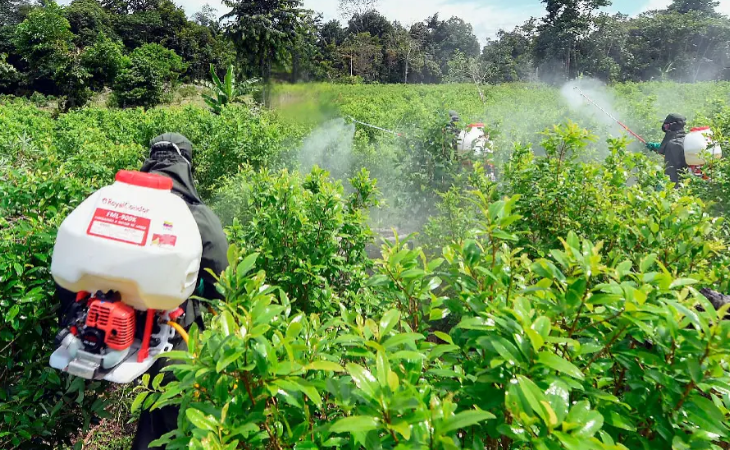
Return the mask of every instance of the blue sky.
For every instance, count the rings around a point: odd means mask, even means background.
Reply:
[[[544,14],[544,7],[539,0],[378,0],[378,10],[390,19],[406,24],[420,21],[437,12],[444,18],[457,16],[472,24],[475,34],[482,45],[488,37],[493,37],[500,28],[510,29],[522,23],[532,16],[539,17]],[[605,9],[609,12],[619,12],[635,15],[648,10],[665,8],[672,0],[613,0],[613,4]],[[305,7],[322,13],[326,19],[340,19],[338,11],[339,0],[302,0]],[[173,0],[178,4],[184,7],[189,16],[198,11],[207,3],[216,8],[220,14],[226,11],[220,0]],[[730,0],[720,0],[719,11],[730,16]],[[71,0],[59,0],[64,5]]]

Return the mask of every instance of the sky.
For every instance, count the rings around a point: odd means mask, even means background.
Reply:
[[[391,20],[396,20],[404,24],[409,24],[423,20],[437,12],[442,19],[447,19],[452,16],[457,16],[472,24],[475,34],[482,45],[487,38],[493,38],[499,29],[511,29],[533,16],[540,17],[544,14],[544,7],[539,0],[379,0],[377,9]],[[632,16],[648,10],[665,8],[672,0],[613,0],[613,5],[604,9],[609,13],[621,12]],[[325,19],[341,19],[338,10],[339,0],[303,0],[304,7],[322,13]],[[191,15],[199,11],[206,2],[218,10],[219,15],[226,11],[220,0],[173,0],[186,10],[187,14]],[[719,12],[730,15],[730,0],[720,0]],[[71,0],[62,1],[60,3],[67,3]]]

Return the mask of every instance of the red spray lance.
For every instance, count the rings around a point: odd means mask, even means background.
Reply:
[[[641,143],[646,144],[646,140],[641,137],[630,129],[624,124],[607,111],[602,107],[596,103],[585,94],[576,86],[573,88],[578,91],[580,95],[586,99],[590,103],[599,109],[619,125],[623,128],[630,134],[640,141]]]

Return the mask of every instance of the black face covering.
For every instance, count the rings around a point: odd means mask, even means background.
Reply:
[[[664,121],[662,125],[662,131],[665,133],[672,132],[676,132],[683,131],[685,126],[686,121],[685,117],[679,114],[674,113],[668,115]]]

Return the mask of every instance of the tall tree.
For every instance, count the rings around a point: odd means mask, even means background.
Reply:
[[[482,60],[491,65],[488,81],[495,83],[523,81],[530,81],[534,79],[535,69],[533,55],[533,48],[536,32],[535,19],[530,19],[521,26],[516,27],[511,31],[500,30],[497,35],[497,39],[488,39],[482,51]]]
[[[349,35],[341,49],[343,57],[349,61],[350,76],[360,76],[366,81],[376,81],[379,73],[380,66],[382,59],[382,47],[379,43],[379,40],[365,32],[354,35]]]
[[[70,24],[64,16],[63,11],[55,2],[51,1],[46,6],[34,8],[23,22],[16,27],[13,42],[18,53],[29,66],[31,81],[41,82],[36,86],[48,92],[54,91],[52,81],[59,70],[68,64],[72,54],[74,36],[70,29]]]
[[[249,74],[261,76],[267,84],[270,79],[272,63],[285,63],[290,56],[292,48],[295,44],[304,13],[301,8],[302,0],[223,0],[224,4],[232,10],[221,19],[229,21],[225,24],[225,30],[236,46],[239,56],[248,62]]]
[[[74,0],[64,9],[65,15],[71,26],[71,30],[77,37],[77,45],[83,48],[94,43],[99,33],[103,33],[108,36],[114,36],[111,19],[109,12],[103,8],[97,0]]]
[[[710,0],[673,0],[671,4],[669,5],[668,10],[684,14],[691,12],[696,12],[703,13],[714,16],[717,16],[716,7],[719,6],[720,1]]]
[[[31,2],[28,0],[0,0],[0,27],[17,25],[22,21],[30,10],[31,6]]]
[[[423,37],[418,34],[411,34],[408,29],[398,25],[393,30],[388,38],[388,48],[394,50],[396,57],[402,66],[402,75],[403,83],[408,84],[409,73],[413,70],[414,66],[416,70],[420,69],[421,55],[423,44]]]
[[[210,29],[215,32],[219,31],[219,23],[218,19],[217,10],[209,4],[207,3],[203,5],[200,11],[196,12],[191,18],[192,21],[199,25]]]
[[[351,34],[356,34],[365,32],[369,33],[373,37],[377,37],[382,40],[385,36],[393,30],[393,26],[387,18],[377,11],[371,10],[364,13],[358,13],[352,16],[348,22],[348,29]]]
[[[379,2],[378,0],[339,0],[339,9],[341,16],[345,19],[349,19],[355,15],[361,15],[369,11],[376,10]]]
[[[576,76],[580,70],[576,60],[581,56],[578,49],[582,40],[586,38],[590,31],[595,13],[599,8],[610,5],[610,0],[542,0],[546,7],[547,13],[539,29],[535,50],[535,56],[540,66],[541,72],[549,74],[551,79],[559,80]]]

